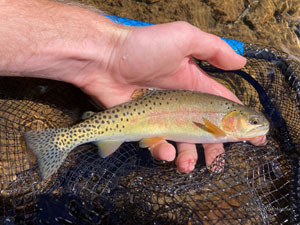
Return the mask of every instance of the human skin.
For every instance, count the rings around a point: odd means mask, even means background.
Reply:
[[[245,65],[246,59],[238,55],[222,40],[218,37],[204,32],[185,22],[176,22],[145,27],[129,27],[115,24],[107,18],[89,10],[79,7],[46,0],[1,0],[0,5],[0,39],[1,43],[0,52],[0,75],[37,77],[57,80],[70,83],[79,87],[86,93],[107,107],[111,107],[129,100],[132,93],[135,89],[149,87],[168,89],[186,89],[205,92],[226,97],[236,102],[240,102],[235,95],[223,86],[212,79],[193,62],[192,57],[207,61],[217,67],[227,70],[238,69]],[[178,153],[176,163],[179,171],[186,172],[193,170],[197,159],[196,145],[187,143],[177,143]],[[175,159],[176,151],[174,147],[166,141],[162,141],[151,148],[152,155],[157,159],[171,161]],[[223,144],[203,144],[205,155],[206,164],[210,165],[217,155],[224,152]],[[254,145],[263,145],[266,141],[265,135],[252,141]]]

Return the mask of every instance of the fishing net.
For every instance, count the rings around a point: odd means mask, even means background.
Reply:
[[[205,167],[202,145],[197,146],[199,157],[195,170],[188,174],[179,174],[174,163],[159,162],[152,159],[147,149],[139,149],[137,143],[125,143],[113,154],[105,160],[99,157],[96,147],[91,144],[82,145],[71,152],[64,164],[52,178],[41,181],[35,157],[26,149],[23,137],[24,131],[69,126],[78,122],[83,112],[98,110],[89,98],[78,89],[68,84],[48,80],[1,77],[0,83],[0,224],[177,224],[299,224],[300,174],[299,150],[300,116],[300,65],[286,54],[275,49],[244,43],[243,50],[238,42],[235,49],[248,58],[248,64],[240,71],[222,71],[202,61],[198,62],[199,66],[217,80],[233,91],[245,105],[264,112],[271,123],[271,130],[267,137],[268,144],[260,148],[247,143],[225,143],[225,154],[219,155],[212,166],[222,167],[219,173],[215,173]]]

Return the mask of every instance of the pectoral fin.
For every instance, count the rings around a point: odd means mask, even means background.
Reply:
[[[221,137],[225,137],[226,135],[226,134],[223,130],[219,128],[208,120],[204,118],[203,117],[204,124],[199,123],[197,122],[193,122],[195,125],[204,130],[207,132],[208,132],[215,136],[216,138]]]
[[[112,141],[94,142],[93,143],[98,146],[98,150],[99,154],[102,158],[105,158],[110,155],[114,152],[120,147],[123,142],[124,141],[116,141],[110,140]]]
[[[159,137],[156,137],[152,138],[147,138],[143,139],[139,142],[139,146],[142,148],[152,148],[159,144],[160,142],[164,140],[163,138]]]

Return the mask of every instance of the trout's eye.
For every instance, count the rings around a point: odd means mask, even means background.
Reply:
[[[249,122],[249,123],[253,125],[257,125],[259,123],[258,118],[254,117],[255,118],[251,118]]]

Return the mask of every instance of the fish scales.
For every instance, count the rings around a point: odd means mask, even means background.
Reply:
[[[192,123],[189,119],[194,118],[198,122],[202,121],[201,115],[208,118],[212,117],[212,121],[220,124],[219,117],[227,113],[234,107],[238,107],[239,105],[229,101],[224,102],[224,99],[214,98],[206,99],[204,93],[176,91],[158,91],[151,95],[143,97],[135,101],[120,105],[97,114],[74,127],[73,137],[79,136],[78,142],[86,142],[92,137],[99,140],[104,140],[118,138],[124,139],[124,135],[143,135],[143,137],[170,133],[170,127],[174,131],[184,134],[186,130],[190,130],[194,131],[196,127]],[[137,138],[127,138],[126,141],[132,141]],[[185,123],[183,125],[176,123],[179,120]],[[168,122],[163,126],[158,126],[162,122]],[[199,97],[203,99],[199,103]],[[181,128],[179,130],[174,128]],[[216,117],[219,113],[220,116]]]
[[[131,101],[105,110],[94,114],[90,113],[84,121],[69,128],[50,129],[42,131],[30,131],[25,134],[26,145],[36,154],[43,179],[51,176],[59,167],[63,162],[70,151],[79,145],[86,143],[92,142],[98,145],[100,155],[106,157],[117,149],[123,142],[130,141],[139,141],[158,137],[174,141],[196,143],[208,143],[234,141],[239,141],[239,138],[249,138],[244,134],[238,134],[246,131],[250,134],[249,139],[255,136],[264,135],[267,131],[269,125],[263,114],[254,111],[247,107],[218,96],[197,92],[181,90],[158,90],[142,95]],[[251,116],[257,120],[257,125],[261,125],[261,129],[256,129],[254,133],[247,130],[249,122]]]

